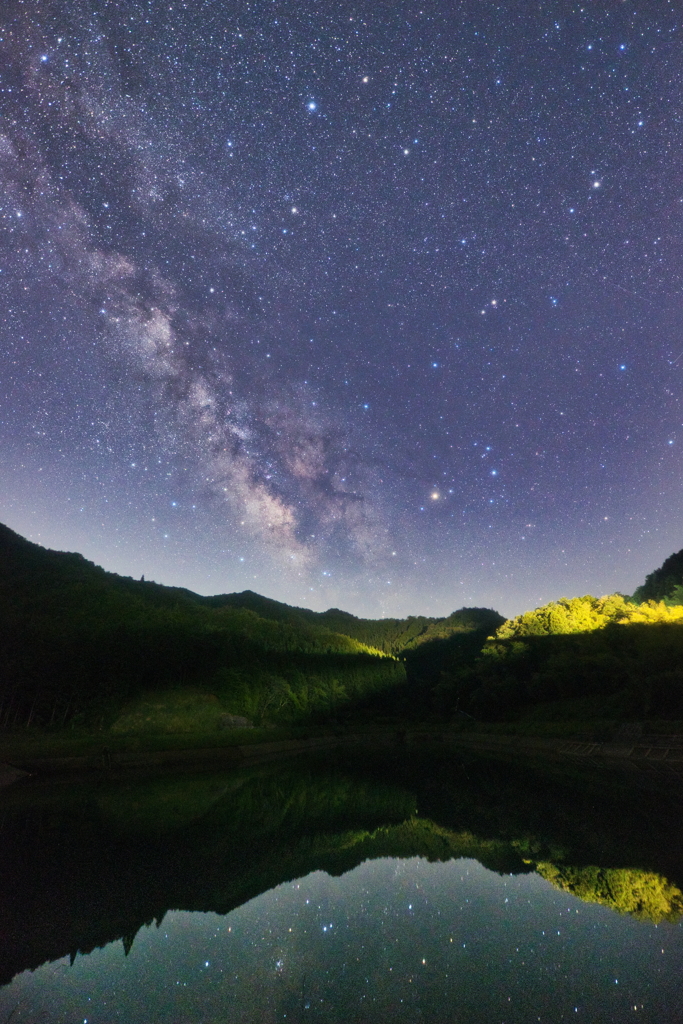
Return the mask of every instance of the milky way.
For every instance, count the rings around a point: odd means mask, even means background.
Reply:
[[[683,50],[676,7],[667,4],[633,5],[420,4],[207,3],[6,4],[0,45],[1,323],[0,334],[0,519],[41,543],[79,550],[110,569],[214,592],[250,587],[284,600],[372,613],[446,612],[462,604],[492,604],[509,613],[562,594],[628,590],[681,543],[680,412],[683,182],[680,171]]]

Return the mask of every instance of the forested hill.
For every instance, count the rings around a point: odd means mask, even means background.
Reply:
[[[633,599],[638,602],[644,602],[650,600],[658,601],[663,600],[676,605],[683,603],[683,549],[667,557],[661,566],[648,575],[644,583],[634,591]]]
[[[63,725],[70,721],[109,722],[127,702],[147,692],[191,687],[220,699],[225,712],[255,720],[287,721],[324,714],[405,682],[404,665],[356,640],[303,620],[273,621],[242,607],[212,607],[193,592],[123,577],[104,571],[79,555],[46,550],[4,527],[0,531],[0,729],[40,724]]]
[[[385,653],[398,656],[412,650],[429,641],[444,640],[456,634],[484,629],[491,633],[505,620],[491,609],[465,608],[453,612],[447,617],[410,616],[404,619],[389,618],[375,619],[363,619],[336,608],[320,613],[274,601],[248,590],[243,592],[200,599],[216,608],[226,606],[248,609],[267,619],[292,623],[300,622],[319,626],[338,634],[343,634]]]
[[[15,626],[41,623],[46,628],[59,626],[63,630],[134,627],[139,631],[154,623],[171,631],[174,623],[180,633],[188,626],[229,633],[269,650],[380,655],[361,641],[334,632],[313,614],[253,595],[254,603],[231,599],[232,595],[220,598],[205,598],[188,590],[120,576],[106,571],[78,554],[49,550],[29,541],[0,523],[0,605],[3,626],[12,621]],[[256,607],[259,601],[265,610],[271,605],[281,610],[279,614],[262,614]]]
[[[10,600],[16,605],[29,601],[34,610],[48,599],[48,594],[68,596],[70,601],[91,596],[107,596],[118,603],[128,598],[138,607],[186,609],[201,607],[211,610],[229,609],[252,612],[261,619],[302,630],[307,638],[324,635],[329,647],[331,634],[346,637],[383,653],[398,656],[428,641],[447,639],[454,634],[484,629],[492,632],[505,620],[491,609],[465,608],[453,612],[447,617],[410,616],[406,618],[363,619],[336,608],[321,612],[289,605],[249,591],[205,597],[189,590],[121,576],[107,571],[78,554],[51,550],[27,540],[0,523],[0,596]],[[68,611],[65,604],[60,611]]]
[[[321,614],[293,607],[248,592],[206,598],[186,590],[111,574],[77,554],[47,550],[0,525],[0,660],[4,668],[0,681],[0,727],[65,723],[76,717],[106,716],[138,694],[181,686],[218,694],[227,712],[255,720],[290,721],[317,715],[335,715],[338,709],[405,686],[406,667],[395,655],[405,652],[409,658],[417,644],[424,655],[418,675],[422,680],[439,674],[443,657],[453,658],[449,642],[463,640],[477,650],[502,619],[494,612],[461,611],[445,619],[363,620],[335,609]]]

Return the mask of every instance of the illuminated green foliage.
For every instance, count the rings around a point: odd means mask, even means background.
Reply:
[[[529,712],[564,717],[572,715],[572,702],[581,701],[579,718],[675,718],[683,715],[683,606],[651,601],[639,605],[618,594],[599,597],[563,598],[505,622],[484,645],[480,658],[471,665],[443,673],[434,698],[444,713],[460,710],[479,718],[498,720]]]
[[[518,616],[504,623],[495,633],[495,640],[507,640],[524,636],[554,635],[590,632],[604,627],[611,623],[667,623],[683,621],[683,606],[674,606],[652,601],[642,604],[633,603],[621,594],[613,594],[598,598],[589,595],[573,598],[564,598]]]
[[[642,870],[623,868],[577,867],[540,862],[535,865],[535,870],[555,887],[576,896],[585,902],[602,904],[615,911],[657,924],[663,921],[676,922],[683,916],[683,892],[674,884],[659,874]]]

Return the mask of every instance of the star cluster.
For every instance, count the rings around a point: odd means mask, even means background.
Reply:
[[[509,614],[561,594],[632,589],[666,554],[680,546],[680,410],[683,190],[680,173],[682,60],[680,17],[674,4],[436,3],[319,4],[312,2],[80,3],[7,6],[0,34],[0,382],[1,518],[15,529],[51,546],[79,549],[109,568],[214,592],[250,587],[280,599],[371,614],[444,613],[461,604],[492,604]]]

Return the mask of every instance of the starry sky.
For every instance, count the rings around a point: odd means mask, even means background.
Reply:
[[[0,33],[0,521],[41,544],[80,552],[113,571],[212,593],[249,589],[318,610],[334,605],[365,615],[445,614],[462,605],[490,605],[508,615],[564,595],[632,590],[683,541],[682,498],[683,250],[683,46],[680,8],[667,2],[370,1],[323,3],[306,0],[30,2],[6,0]]]

